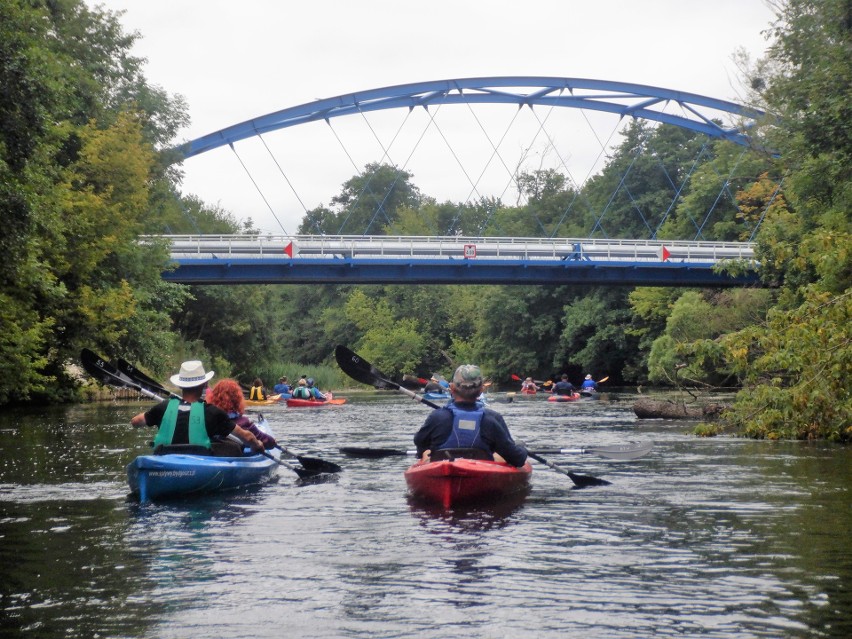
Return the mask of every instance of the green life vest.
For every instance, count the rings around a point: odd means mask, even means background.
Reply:
[[[190,407],[188,436],[189,444],[211,448],[211,442],[206,429],[203,402],[193,402]],[[179,399],[173,398],[169,402],[163,417],[157,434],[154,439],[154,446],[162,445],[167,446],[172,445],[178,416]]]
[[[311,399],[313,396],[310,390],[304,386],[299,386],[292,391],[292,397],[302,399]]]

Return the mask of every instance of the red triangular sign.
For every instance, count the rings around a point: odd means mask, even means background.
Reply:
[[[659,257],[662,261],[667,261],[670,256],[670,252],[669,251],[666,247],[662,246],[661,246],[657,253]]]
[[[284,249],[284,253],[289,257],[292,258],[293,256],[293,244],[291,240]]]

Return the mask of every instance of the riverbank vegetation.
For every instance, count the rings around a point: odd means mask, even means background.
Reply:
[[[130,360],[163,380],[185,359],[200,358],[219,373],[249,381],[262,371],[296,376],[308,370],[282,370],[283,362],[330,366],[335,343],[348,344],[389,375],[448,373],[457,362],[477,361],[499,385],[514,375],[548,377],[566,371],[576,381],[589,372],[618,384],[686,385],[693,388],[740,387],[737,399],[721,420],[729,428],[753,437],[852,439],[852,399],[850,395],[850,205],[852,201],[852,14],[846,0],[773,2],[779,18],[768,30],[771,46],[765,59],[751,61],[740,55],[744,93],[740,98],[770,113],[752,133],[758,145],[746,151],[726,141],[709,142],[684,129],[633,122],[602,171],[579,188],[558,170],[531,168],[518,173],[514,204],[489,197],[465,203],[439,202],[418,189],[415,176],[391,166],[372,163],[304,217],[299,233],[374,233],[378,234],[444,234],[585,237],[593,227],[610,237],[642,238],[657,226],[659,239],[691,239],[709,209],[714,213],[700,232],[703,240],[747,240],[760,222],[755,239],[765,287],[735,290],[562,286],[183,286],[165,283],[159,275],[167,263],[166,247],[136,241],[142,233],[255,233],[254,225],[182,191],[180,165],[174,163],[175,135],[188,119],[185,101],[150,84],[131,48],[136,35],[124,33],[117,14],[72,0],[54,2],[11,0],[0,5],[0,237],[5,262],[0,279],[0,404],[73,400],[80,395],[68,368],[83,347]],[[673,184],[683,185],[678,206],[669,212]],[[377,204],[382,203],[381,227],[374,222]],[[718,176],[725,176],[727,188],[719,196]]]

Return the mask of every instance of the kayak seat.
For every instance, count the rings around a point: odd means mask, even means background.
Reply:
[[[493,456],[483,449],[477,448],[449,448],[432,451],[430,457],[430,461],[438,461],[447,460],[451,461],[457,458],[463,458],[493,461]]]
[[[203,446],[187,444],[172,444],[170,445],[159,445],[154,448],[153,453],[155,455],[179,454],[190,455],[204,455],[209,456],[215,454],[212,450]]]

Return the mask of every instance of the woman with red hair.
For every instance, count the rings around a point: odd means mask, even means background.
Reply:
[[[216,406],[225,411],[232,420],[240,427],[253,433],[266,449],[274,448],[277,444],[276,439],[262,430],[244,414],[245,408],[245,402],[242,390],[235,380],[226,378],[219,381],[207,395],[206,402]]]

